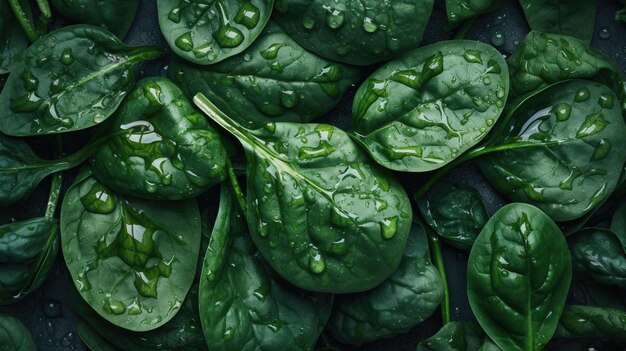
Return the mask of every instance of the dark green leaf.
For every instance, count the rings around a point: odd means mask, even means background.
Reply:
[[[433,8],[434,0],[398,0],[394,1],[364,0],[276,0],[274,18],[285,31],[301,45],[307,49],[329,59],[356,65],[366,65],[387,60],[417,47],[420,43]]]
[[[262,31],[269,19],[273,8],[274,0],[217,0],[157,0],[159,23],[163,34],[171,49],[178,55],[186,60],[197,64],[206,65],[213,64],[243,51],[253,42]]]
[[[0,75],[5,74],[10,72],[10,67],[12,64],[15,56],[23,51],[29,44],[28,39],[23,31],[14,18],[6,0],[0,1]]]
[[[134,84],[134,66],[140,61],[161,55],[161,50],[153,47],[131,47],[126,45],[109,32],[99,27],[84,25],[77,25],[62,28],[43,37],[27,49],[15,60],[5,86],[0,96],[0,110],[5,111],[0,123],[0,131],[8,135],[23,136],[61,133],[83,129],[101,123],[113,113]]]
[[[610,229],[615,233],[622,246],[626,248],[626,204],[622,204],[613,214],[610,226]]]
[[[173,62],[169,70],[171,77],[191,99],[197,92],[202,92],[222,110],[242,125],[251,128],[259,128],[269,122],[308,122],[329,111],[337,104],[350,86],[358,77],[358,70],[346,65],[335,63],[321,58],[305,50],[289,37],[274,23],[270,22],[259,38],[250,47],[240,54],[214,65],[203,67],[187,64],[179,60]]]
[[[61,233],[64,258],[76,286],[82,297],[102,317],[117,326],[134,331],[148,331],[163,325],[176,315],[192,283],[195,273],[200,242],[200,223],[198,207],[195,201],[163,202],[146,201],[121,195],[113,192],[93,177],[89,169],[84,169],[66,194],[61,211]]]
[[[455,27],[464,22],[496,9],[504,3],[504,0],[446,0],[445,4],[448,22],[451,27]]]
[[[551,338],[556,328],[565,303],[572,275],[572,263],[565,239],[555,223],[545,214],[537,208],[527,204],[515,203],[503,207],[493,215],[474,243],[468,262],[468,296],[470,305],[480,324],[497,345],[506,350],[541,350]]]
[[[554,338],[590,338],[613,339],[626,339],[626,312],[622,310],[616,309],[577,305],[569,305],[564,308]]]
[[[443,287],[440,274],[436,268],[431,262],[428,243],[424,229],[420,224],[413,224],[399,268],[386,280],[374,289],[358,294],[338,295],[335,299],[335,306],[328,326],[342,343],[354,344],[358,345],[406,332],[421,323],[434,313],[442,301],[443,293]]]
[[[446,41],[415,50],[375,71],[360,87],[354,99],[352,129],[356,140],[363,145],[378,163],[388,168],[399,171],[422,172],[437,169],[450,162],[484,138],[502,113],[508,93],[509,81],[506,63],[499,52],[492,47],[475,41]]]
[[[293,284],[307,290],[338,293],[361,292],[375,287],[392,274],[399,265],[411,225],[412,212],[407,194],[392,175],[383,171],[370,161],[346,133],[333,126],[321,124],[271,123],[258,130],[245,129],[220,111],[200,93],[193,101],[213,120],[238,138],[247,152],[247,217],[253,240],[268,263],[284,278]]]
[[[532,30],[536,30],[549,33],[562,34],[575,37],[587,43],[591,41],[594,32],[597,4],[597,0],[519,0],[527,20]]]
[[[37,351],[37,348],[31,334],[24,324],[20,320],[8,315],[0,313],[0,350],[5,351]]]
[[[626,288],[626,249],[622,243],[626,234],[623,232],[618,234],[606,229],[592,228],[582,230],[568,238],[568,242],[571,250],[574,267],[577,271],[586,272],[595,280],[603,284],[615,285],[621,288]]]
[[[90,326],[86,323],[80,323],[77,328],[77,332],[81,340],[87,346],[89,350],[94,351],[119,351],[117,348],[110,344],[105,340]]]
[[[501,350],[490,341],[485,335],[480,326],[472,322],[449,322],[442,327],[435,335],[423,341],[418,344],[417,351],[494,351]]]
[[[64,16],[80,23],[102,26],[106,28],[118,37],[123,39],[130,28],[135,16],[139,4],[139,0],[51,0],[54,9]]]

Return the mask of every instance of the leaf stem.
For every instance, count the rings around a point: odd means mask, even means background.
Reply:
[[[62,186],[63,182],[63,173],[58,172],[54,174],[53,173],[52,178],[45,216],[45,218],[49,219],[53,219],[60,196]]]
[[[428,225],[423,225],[425,231],[427,235],[429,246],[434,263],[438,270],[442,280],[444,294],[441,306],[442,320],[444,325],[450,322],[451,318],[450,298],[446,272],[440,243],[438,236],[434,233]]]
[[[464,22],[455,34],[453,38],[454,39],[456,40],[465,39],[470,30],[477,19],[477,17],[474,17]]]
[[[52,13],[50,5],[48,1],[49,0],[37,0],[36,2],[38,7],[42,14],[43,18],[47,20],[51,18],[52,17]]]
[[[28,17],[18,0],[8,0],[8,3],[12,10],[13,14],[25,33],[31,43],[33,43],[38,40],[40,36],[35,26]]]
[[[247,218],[247,207],[246,198],[241,188],[236,174],[230,158],[227,158],[227,162],[226,166],[230,185],[232,189],[244,216]]]

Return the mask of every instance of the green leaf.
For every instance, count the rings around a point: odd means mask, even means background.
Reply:
[[[420,342],[417,347],[417,351],[493,351],[501,350],[490,341],[485,335],[480,326],[473,322],[449,322],[442,327],[436,334],[429,338]]]
[[[334,309],[328,326],[333,332],[336,338],[343,343],[359,345],[365,343],[407,332],[431,316],[437,309],[443,299],[443,289],[441,277],[437,269],[432,265],[425,230],[420,224],[414,223],[399,267],[390,277],[374,289],[361,293],[336,296]]]
[[[626,339],[626,312],[618,309],[578,305],[567,305],[563,311],[556,331],[554,337],[559,338],[575,339],[579,338],[622,339]]]
[[[210,126],[202,114],[198,113],[176,85],[166,78],[146,78],[138,83],[111,118],[104,134],[119,134],[110,138],[91,161],[95,176],[104,184],[121,193],[147,199],[161,199],[178,200],[191,198],[199,195],[226,178],[226,153],[217,132]]]
[[[610,228],[616,235],[622,246],[626,248],[626,204],[622,204],[613,214],[610,226]]]
[[[250,237],[243,218],[227,185],[222,185],[220,196],[220,207],[204,261],[200,283],[199,301],[201,321],[208,348],[215,351],[242,350],[312,350],[330,315],[333,295],[319,294],[302,291],[286,283],[275,275],[260,256]]]
[[[393,1],[363,0],[277,0],[273,17],[286,32],[291,37],[306,49],[331,60],[357,65],[367,65],[388,60],[415,48],[419,45],[433,9],[434,0],[399,0]]]
[[[148,201],[124,196],[113,192],[93,177],[89,169],[84,169],[66,193],[61,211],[61,233],[64,258],[74,282],[82,297],[100,316],[115,325],[133,331],[146,331],[155,329],[172,319],[178,311],[192,283],[195,273],[200,242],[200,223],[198,206],[195,201],[163,202]]]
[[[411,224],[412,212],[407,194],[391,174],[383,171],[370,161],[346,133],[333,126],[321,124],[271,123],[259,130],[248,130],[221,112],[201,93],[193,100],[209,117],[240,140],[246,150],[247,158],[247,218],[253,240],[268,263],[285,279],[291,283],[306,290],[338,293],[361,292],[377,286],[394,272],[400,263]]]
[[[112,114],[135,83],[134,74],[134,67],[138,62],[161,55],[161,50],[154,47],[131,47],[126,45],[105,29],[87,25],[76,25],[62,28],[43,37],[27,49],[15,60],[5,86],[0,96],[0,110],[5,111],[0,123],[0,131],[8,135],[23,136],[63,133],[87,128],[102,122]]]
[[[446,0],[445,5],[449,27],[455,27],[464,22],[477,17],[483,14],[493,11],[506,2],[503,0]]]
[[[579,78],[596,81],[604,84],[611,88],[617,95],[624,99],[624,79],[622,71],[611,58],[594,48],[575,38],[564,35],[544,33],[532,30],[521,43],[516,50],[507,60],[510,71],[511,81],[511,93],[513,97],[523,95],[563,80]]]
[[[24,324],[19,320],[7,314],[0,313],[0,349],[10,351],[37,351],[37,348],[31,334]]]
[[[493,152],[477,160],[483,173],[496,189],[511,200],[530,203],[540,208],[556,221],[576,220],[594,209],[608,197],[616,186],[626,159],[626,129],[617,97],[609,88],[601,84],[580,80],[573,80],[555,84],[534,94],[513,106],[498,130],[486,144]]]
[[[549,33],[562,34],[575,37],[587,43],[591,41],[594,32],[597,4],[597,0],[519,0],[527,20],[532,30],[536,30]]]
[[[565,239],[555,223],[544,213],[537,208],[527,204],[516,203],[505,206],[495,213],[478,236],[470,254],[468,264],[468,296],[471,308],[484,330],[498,346],[506,350],[541,350],[553,335],[564,306],[572,275],[572,263]]]
[[[242,125],[249,128],[259,128],[268,122],[308,122],[328,112],[337,105],[341,98],[358,77],[358,70],[347,65],[331,62],[305,50],[271,21],[257,40],[243,52],[214,65],[203,67],[187,64],[179,60],[174,60],[169,69],[170,76],[191,99],[197,92],[202,92],[222,110]]]
[[[588,273],[595,280],[603,284],[615,285],[621,288],[626,288],[626,249],[621,242],[624,240],[624,232],[617,234],[610,230],[595,228],[584,229],[569,237],[568,241],[572,255],[572,258],[575,270]]]
[[[123,39],[133,23],[139,4],[139,0],[51,0],[52,5],[61,15],[80,23],[90,24],[105,27],[119,38]]]
[[[170,0],[157,0],[159,22],[162,33],[170,47],[177,55],[188,61],[202,65],[207,65],[216,63],[241,52],[253,43],[268,22],[274,4],[274,0]]]
[[[489,216],[479,193],[473,188],[462,184],[442,182],[433,187],[424,197],[418,200],[418,207],[426,223],[448,243],[462,250],[470,250],[476,238],[488,220]]]
[[[508,93],[509,80],[507,66],[501,54],[491,46],[473,41],[445,41],[415,50],[379,68],[359,88],[353,103],[353,117],[351,129],[356,140],[365,147],[376,162],[393,170],[415,172],[429,171],[442,167],[456,158],[484,138],[502,113]]]
[[[82,322],[78,324],[77,331],[78,335],[83,342],[89,350],[94,351],[119,351],[118,349],[110,344],[99,335],[94,329],[90,327],[87,323]]]
[[[29,44],[28,38],[14,18],[7,1],[0,1],[0,75],[8,73],[15,58],[15,56],[22,52]]]

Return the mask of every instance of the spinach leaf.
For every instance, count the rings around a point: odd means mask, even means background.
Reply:
[[[446,41],[415,50],[379,68],[361,85],[354,99],[352,129],[354,138],[363,146],[378,163],[393,170],[416,172],[430,171],[444,166],[483,139],[502,113],[508,93],[509,81],[506,63],[499,52],[491,46],[473,41]]]
[[[600,307],[606,307],[616,309],[626,310],[626,296],[624,296],[622,290],[616,287],[604,285],[596,282],[590,279],[585,279],[583,280],[573,281],[568,298],[568,303],[580,305],[584,305]]]
[[[62,15],[78,22],[105,27],[119,38],[124,38],[129,30],[134,19],[139,4],[139,0],[51,0],[52,6]]]
[[[622,204],[621,206],[617,208],[613,214],[610,226],[610,228],[613,232],[617,234],[616,236],[620,242],[622,246],[626,248],[626,204]]]
[[[466,21],[470,20],[488,12],[495,10],[505,2],[504,0],[446,0],[445,3],[446,12],[449,25],[453,28]]]
[[[594,228],[590,228],[582,230],[568,238],[570,248],[574,267],[577,271],[586,272],[595,280],[603,284],[615,285],[621,288],[626,288],[626,248],[622,243],[625,239],[626,233],[622,232],[618,234],[606,229]]]
[[[346,133],[330,125],[319,124],[271,123],[258,130],[245,129],[220,111],[201,93],[193,100],[209,117],[239,139],[247,152],[247,218],[253,240],[266,260],[284,279],[301,288],[313,291],[340,293],[359,292],[373,288],[390,276],[398,267],[411,225],[412,213],[408,197],[404,190],[392,175],[383,171],[370,161]]]
[[[564,35],[544,33],[536,31],[531,31],[520,44],[516,50],[507,60],[510,71],[511,87],[511,93],[513,97],[523,95],[563,80],[579,78],[597,81],[608,86],[623,100],[624,96],[624,79],[622,71],[613,60],[600,51],[589,46],[578,39]]]
[[[230,191],[226,185],[222,185],[220,196],[220,207],[204,261],[201,275],[199,297],[200,316],[207,345],[210,350],[312,350],[330,315],[332,303],[332,295],[311,293],[302,291],[289,285],[276,276],[261,257],[250,237],[243,218]]]
[[[532,30],[536,30],[544,32],[567,35],[575,37],[587,43],[591,41],[594,32],[597,4],[597,0],[519,0],[527,20]]]
[[[127,132],[110,138],[91,161],[94,174],[100,181],[117,192],[147,199],[160,199],[179,200],[195,197],[226,178],[226,153],[217,133],[208,123],[202,114],[198,113],[176,85],[166,78],[146,78],[139,83],[123,102],[110,120],[107,134],[118,132]]]
[[[476,238],[488,220],[489,216],[479,193],[473,188],[462,184],[442,182],[433,187],[425,196],[418,200],[418,206],[425,221],[431,227],[449,244],[463,250],[470,250]]]
[[[159,22],[162,33],[172,50],[178,55],[186,60],[197,64],[206,65],[213,64],[243,51],[253,42],[262,31],[269,19],[273,8],[274,0],[163,0],[157,0]]]
[[[28,38],[15,20],[7,2],[8,1],[0,1],[0,75],[9,73],[14,57],[24,50],[29,44]]]
[[[94,351],[118,351],[120,350],[110,344],[105,340],[90,326],[86,323],[82,322],[78,324],[77,331],[78,335],[83,342],[89,350]]]
[[[434,336],[422,341],[418,344],[417,351],[491,351],[500,350],[492,341],[487,338],[480,326],[473,322],[459,322],[456,321],[445,324]]]
[[[176,315],[192,283],[195,272],[200,242],[200,223],[198,207],[194,200],[162,203],[127,197],[113,192],[93,177],[91,172],[87,167],[80,174],[65,195],[61,212],[61,235],[64,258],[73,280],[83,299],[103,318],[115,325],[133,331],[148,331],[163,325]]]
[[[249,128],[259,128],[268,122],[308,122],[332,109],[358,77],[358,70],[346,65],[331,62],[305,50],[286,34],[275,23],[270,22],[262,34],[250,47],[240,54],[213,65],[205,67],[194,66],[176,59],[169,68],[170,76],[191,99],[196,93],[201,92],[211,99],[218,107],[242,125]]]
[[[47,0],[37,0],[36,2],[39,12],[38,19],[35,15],[30,0],[6,0],[14,15],[17,22],[27,37],[30,42],[35,42],[43,35],[47,33],[49,21],[51,17],[51,10]]]
[[[19,320],[7,314],[0,313],[0,350],[13,351],[36,351],[37,348],[31,334],[24,324]]]
[[[105,29],[87,25],[77,25],[62,28],[43,37],[27,49],[15,60],[5,86],[0,96],[0,110],[5,111],[0,123],[0,131],[8,135],[21,136],[63,133],[87,128],[102,122],[111,115],[134,84],[134,65],[140,61],[161,55],[161,50],[154,47],[131,47],[126,45]]]
[[[368,65],[390,59],[417,47],[420,43],[433,8],[434,0],[402,0],[390,1],[368,0],[276,0],[274,18],[283,29],[303,47],[331,60],[357,65]]]
[[[422,322],[432,315],[440,304],[443,296],[443,288],[441,278],[437,269],[432,265],[430,256],[428,243],[424,229],[419,223],[413,223],[402,259],[399,267],[388,279],[374,289],[362,293],[336,296],[334,309],[330,319],[329,326],[338,340],[345,343],[358,345],[406,332]]]
[[[492,216],[476,240],[470,254],[468,264],[468,296],[470,305],[480,324],[497,345],[506,350],[540,350],[552,337],[564,306],[572,275],[572,263],[565,239],[557,226],[547,215],[537,208],[527,204],[515,203],[503,207]]]
[[[626,312],[618,309],[578,305],[568,305],[564,309],[554,336],[556,338],[590,338],[613,339],[626,339]]]
[[[555,84],[523,100],[511,109],[500,129],[486,144],[494,151],[478,160],[483,173],[495,188],[512,200],[530,203],[540,208],[556,221],[564,221],[579,218],[591,211],[606,199],[616,186],[626,159],[626,127],[615,94],[607,87],[602,84],[579,80],[573,80]]]

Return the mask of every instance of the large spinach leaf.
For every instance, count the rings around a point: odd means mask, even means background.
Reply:
[[[308,122],[332,109],[358,77],[358,70],[347,65],[331,62],[305,50],[286,34],[274,23],[270,22],[260,37],[250,47],[240,54],[214,65],[203,67],[187,64],[177,59],[169,68],[170,76],[191,99],[197,92],[202,92],[222,110],[242,125],[251,128],[259,128],[268,122]]]
[[[25,34],[17,23],[8,5],[7,1],[0,1],[0,75],[5,74],[10,72],[10,66],[11,66],[15,56],[25,49],[29,44],[28,39]]]
[[[606,229],[593,228],[581,230],[567,239],[571,250],[574,267],[577,271],[586,272],[595,280],[604,284],[614,285],[622,288],[626,288],[626,248],[622,243],[625,239],[626,233],[622,232],[618,234]]]
[[[473,41],[446,41],[415,50],[375,71],[360,87],[354,99],[352,129],[355,140],[362,144],[379,164],[394,170],[417,172],[429,171],[442,167],[473,146],[485,137],[502,112],[508,95],[509,80],[507,66],[501,54],[491,46]]]
[[[5,351],[36,351],[37,348],[31,334],[24,324],[19,320],[7,314],[0,313],[0,350]]]
[[[618,101],[613,91],[601,84],[580,80],[573,80],[555,84],[525,99],[513,107],[501,127],[488,142],[486,151],[495,151],[479,159],[481,170],[495,188],[512,200],[530,203],[540,208],[555,220],[562,221],[576,219],[591,211],[606,199],[616,186],[626,159],[626,129]]]
[[[406,332],[425,320],[435,311],[442,301],[443,293],[443,287],[440,275],[436,267],[432,265],[430,256],[428,243],[424,229],[419,223],[413,224],[399,268],[386,280],[374,289],[362,293],[336,296],[334,309],[329,323],[329,327],[341,342],[358,345]]]
[[[417,347],[417,351],[493,351],[500,350],[490,339],[486,337],[484,331],[475,322],[455,322],[446,323],[436,334],[429,338],[420,342]]]
[[[516,50],[507,60],[510,72],[511,86],[511,96],[520,96],[560,81],[578,78],[597,81],[608,86],[620,97],[624,97],[624,80],[622,71],[613,60],[600,51],[589,46],[578,39],[564,35],[544,33],[536,31],[531,31],[520,44]]]
[[[62,15],[78,22],[102,26],[106,28],[118,37],[123,39],[130,28],[135,16],[139,4],[139,0],[51,0],[52,6]]]
[[[188,61],[203,65],[213,64],[243,51],[253,42],[262,31],[269,19],[275,0],[157,0],[159,23],[163,34],[169,45],[176,54]]]
[[[134,65],[140,61],[161,55],[161,50],[153,47],[131,47],[126,45],[109,32],[99,27],[84,25],[77,25],[62,28],[43,37],[23,52],[14,62],[6,84],[0,95],[0,110],[4,111],[0,123],[0,131],[6,134],[18,136],[52,134],[79,130],[101,123],[113,113],[134,84]]]
[[[129,195],[149,199],[160,199],[179,200],[195,197],[226,178],[226,153],[218,135],[202,115],[196,111],[177,86],[166,78],[147,78],[140,82],[124,101],[111,119],[107,128],[110,133],[127,132],[110,138],[91,161],[95,176],[103,183],[116,191]]]
[[[210,350],[312,350],[330,315],[332,303],[332,295],[304,292],[284,282],[269,268],[255,247],[250,237],[245,222],[228,187],[222,185],[219,210],[204,261],[201,275],[199,297],[200,316],[207,345]]]
[[[479,193],[473,188],[462,184],[442,182],[433,187],[424,197],[418,200],[418,206],[425,221],[430,226],[447,242],[456,247],[463,250],[470,250],[476,238],[488,220],[489,216]]]
[[[468,296],[470,305],[480,324],[497,345],[506,350],[541,350],[553,335],[564,306],[572,275],[572,264],[566,241],[556,224],[544,213],[537,208],[527,204],[516,203],[505,206],[496,212],[483,229],[474,244],[468,262]]]
[[[575,37],[589,43],[594,33],[597,5],[597,0],[519,0],[527,20],[532,29],[550,33],[563,34]]]
[[[286,32],[305,48],[331,60],[358,65],[367,65],[388,60],[418,46],[422,40],[423,34],[433,9],[434,0],[398,0],[390,1],[368,0],[277,0],[273,17]]]
[[[445,4],[448,21],[450,27],[455,27],[464,22],[473,19],[483,14],[494,10],[500,6],[506,1],[502,0],[446,0]]]
[[[93,177],[91,171],[87,168],[81,172],[72,186],[66,193],[61,211],[61,235],[64,258],[74,282],[82,297],[100,316],[117,326],[134,331],[145,331],[154,329],[166,323],[176,315],[191,285],[194,278],[200,242],[200,223],[198,207],[194,200],[164,203],[142,200],[121,195],[113,192]]]
[[[556,338],[591,338],[614,339],[626,339],[626,312],[619,309],[595,307],[596,306],[568,305],[564,309],[554,336]]]
[[[383,171],[370,161],[346,133],[333,126],[321,124],[271,123],[258,130],[245,129],[220,111],[201,93],[193,100],[208,116],[238,138],[247,150],[247,217],[253,240],[268,263],[284,278],[296,286],[313,291],[341,293],[365,291],[378,285],[393,273],[399,265],[411,225],[412,213],[409,200],[404,190],[392,175]]]

